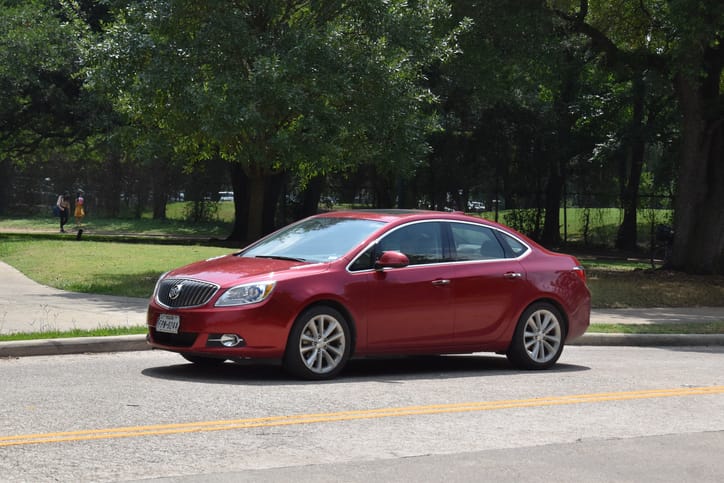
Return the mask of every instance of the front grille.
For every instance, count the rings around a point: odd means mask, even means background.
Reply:
[[[164,345],[174,347],[191,347],[194,343],[197,337],[197,333],[183,333],[175,334],[160,332],[156,331],[152,326],[150,329],[151,333],[151,337],[154,342]]]
[[[157,299],[160,304],[170,308],[184,308],[201,306],[207,303],[214,295],[220,286],[211,283],[188,279],[171,279],[162,280],[158,288]]]

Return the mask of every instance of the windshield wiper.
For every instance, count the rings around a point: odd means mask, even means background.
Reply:
[[[302,262],[306,262],[306,260],[302,258],[289,257],[285,256],[271,255],[256,255],[255,258],[262,258],[269,259],[282,260],[289,261]]]

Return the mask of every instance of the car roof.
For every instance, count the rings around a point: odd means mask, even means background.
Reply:
[[[375,220],[387,223],[407,221],[424,220],[430,220],[435,219],[440,220],[463,221],[483,223],[493,226],[499,226],[498,224],[489,220],[475,216],[468,215],[461,211],[449,212],[427,210],[405,209],[354,209],[350,210],[331,211],[315,215],[315,217],[350,218]]]
[[[467,214],[461,211],[446,212],[440,211],[408,209],[354,209],[350,210],[330,211],[315,215],[313,217],[343,218],[376,220],[387,224],[391,223],[398,224],[411,221],[434,220],[440,220],[470,222],[486,225],[493,228],[497,228],[510,233],[514,234],[529,244],[537,246],[535,242],[524,235],[509,227],[488,219],[477,216]]]
[[[396,209],[352,209],[350,210],[344,210],[325,212],[314,216],[317,217],[350,218],[367,219],[376,220],[389,222],[401,219],[428,215],[433,214],[442,214],[441,212],[437,212],[422,210]]]

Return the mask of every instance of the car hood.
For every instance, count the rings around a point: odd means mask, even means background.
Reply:
[[[171,271],[167,274],[165,278],[189,278],[211,282],[223,287],[234,285],[247,280],[257,280],[275,278],[285,278],[302,273],[318,272],[328,270],[328,263],[311,263],[288,260],[243,257],[235,255],[227,255],[194,263]]]

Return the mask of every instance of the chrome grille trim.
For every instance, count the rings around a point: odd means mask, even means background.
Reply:
[[[209,302],[219,289],[219,285],[192,279],[178,278],[170,278],[160,281],[156,297],[156,301],[161,305],[167,308],[190,308],[204,305]],[[180,287],[177,298],[171,298],[170,293],[172,289]]]

